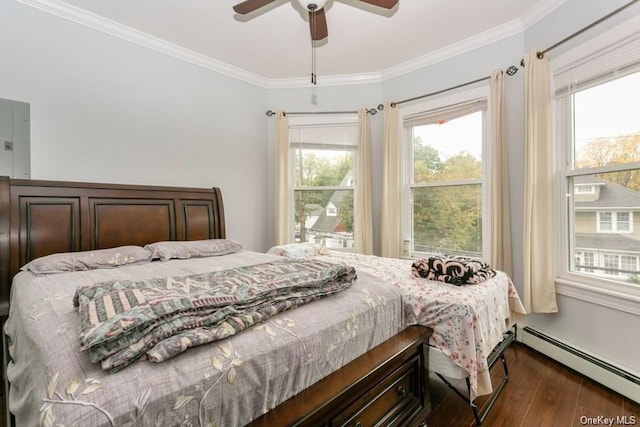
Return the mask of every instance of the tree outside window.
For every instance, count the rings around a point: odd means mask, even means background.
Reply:
[[[474,257],[482,257],[483,249],[483,223],[482,202],[483,186],[482,182],[483,174],[482,156],[484,111],[480,110],[448,119],[435,120],[431,123],[411,127],[412,145],[412,181],[411,185],[412,203],[412,239],[414,252],[456,254]],[[437,111],[432,114],[437,118]]]

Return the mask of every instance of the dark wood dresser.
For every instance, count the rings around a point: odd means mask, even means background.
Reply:
[[[391,338],[285,402],[249,425],[254,427],[263,426],[346,426],[359,427],[382,426],[426,426],[426,419],[431,410],[428,375],[428,340],[433,331],[429,328],[415,325],[409,327],[399,334]]]

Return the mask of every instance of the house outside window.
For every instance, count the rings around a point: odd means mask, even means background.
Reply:
[[[556,192],[556,217],[565,219],[558,222],[559,235],[566,235],[569,239],[558,244],[559,257],[562,261],[558,267],[558,275],[561,283],[574,284],[586,283],[593,289],[613,290],[634,293],[629,286],[638,286],[640,247],[640,124],[637,113],[637,103],[640,98],[640,38],[637,38],[637,52],[631,55],[616,55],[606,49],[613,49],[612,44],[565,65],[552,66],[555,87],[557,167],[560,191]],[[617,63],[615,58],[624,58],[625,64]],[[585,276],[579,279],[574,273]],[[627,285],[620,288],[616,283]]]
[[[332,249],[352,249],[354,245],[354,197],[358,142],[358,124],[356,115],[323,116],[321,117],[291,117],[289,121],[291,175],[294,181],[292,215],[294,219],[294,241],[318,243]]]
[[[442,253],[481,258],[488,249],[487,241],[486,188],[487,165],[486,158],[487,88],[481,88],[453,96],[403,109],[401,113],[404,129],[403,151],[405,178],[403,197],[402,232],[410,252],[403,255],[419,256]]]

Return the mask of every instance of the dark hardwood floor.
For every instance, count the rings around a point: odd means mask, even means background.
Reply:
[[[591,425],[599,425],[595,422],[587,423],[583,416],[595,419],[599,416],[612,418],[616,421],[622,421],[625,416],[628,424],[640,426],[640,405],[601,386],[583,375],[579,374],[519,343],[514,343],[505,352],[509,368],[510,379],[482,426],[493,427],[497,426],[512,427],[561,427]],[[475,425],[471,409],[456,395],[438,380],[432,378],[431,387],[433,410],[428,420],[429,427],[465,427]],[[497,378],[502,375],[502,366],[497,362],[491,375]],[[0,409],[4,415],[4,396],[0,396]],[[5,427],[5,420],[2,416],[0,427]],[[614,426],[626,425],[619,422],[613,422]],[[482,398],[478,398],[478,405],[484,403]]]
[[[604,387],[584,376],[556,362],[520,343],[514,343],[505,352],[509,369],[510,377],[502,393],[485,419],[483,426],[526,427],[557,427],[591,425],[606,425],[598,422],[597,416],[613,418],[615,426],[622,426],[626,415],[627,425],[640,425],[640,405]],[[431,379],[431,389],[433,410],[428,420],[429,427],[464,427],[474,425],[473,413],[466,403],[436,379]],[[492,371],[492,377],[498,378],[504,373],[499,361]],[[483,398],[479,398],[478,403],[480,407],[484,402]],[[593,419],[589,425],[587,417]]]

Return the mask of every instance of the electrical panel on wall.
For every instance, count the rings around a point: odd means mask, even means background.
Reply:
[[[14,178],[21,178],[26,179],[30,177],[30,107],[27,103],[9,100],[0,99],[0,176],[8,176]]]

